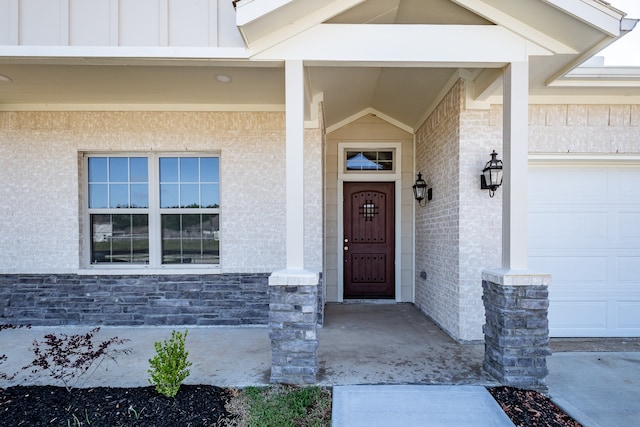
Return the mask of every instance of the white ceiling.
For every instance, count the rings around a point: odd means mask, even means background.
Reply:
[[[0,74],[10,77],[13,82],[0,82],[0,109],[127,109],[132,108],[141,109],[282,109],[284,104],[284,69],[282,63],[194,61],[102,59],[33,59],[0,57]],[[418,127],[420,120],[437,99],[439,93],[449,80],[461,72],[457,69],[443,68],[338,67],[316,66],[307,68],[307,83],[311,94],[324,93],[325,124],[330,127],[368,109],[374,109],[411,128]],[[370,0],[327,21],[331,23],[465,24],[488,25],[492,23],[449,0]],[[602,40],[601,33],[567,14],[549,13],[552,6],[542,1],[484,0],[509,11],[515,18],[523,20],[580,52],[588,51]],[[616,88],[551,88],[546,85],[547,79],[565,69],[574,62],[583,60],[577,55],[561,55],[550,58],[540,57],[531,58],[531,96],[575,95],[584,96],[627,95],[640,96],[640,88],[623,86]],[[231,76],[231,83],[221,83],[215,77],[220,74]],[[467,76],[478,76],[482,70],[463,70]],[[407,43],[437,43],[437,41],[407,40]]]

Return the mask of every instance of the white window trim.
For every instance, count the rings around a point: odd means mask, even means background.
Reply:
[[[169,151],[155,152],[106,152],[102,151],[94,152],[87,151],[82,153],[82,207],[81,205],[83,222],[81,229],[82,252],[78,274],[85,275],[152,274],[213,274],[222,272],[222,256],[218,264],[162,264],[161,257],[161,214],[166,214],[168,209],[159,207],[160,184],[159,179],[159,158],[164,157],[216,157],[221,158],[220,151],[205,151],[173,152]],[[88,206],[89,183],[88,162],[88,157],[146,157],[148,161],[148,182],[149,208],[129,208],[126,213],[143,213],[148,214],[149,222],[149,264],[122,264],[112,265],[91,263],[91,245],[90,214]],[[196,213],[216,213],[221,216],[221,208],[179,208],[170,210],[172,214]],[[95,209],[93,213],[124,213],[120,210],[107,208],[105,209]],[[221,188],[222,165],[220,161],[219,184]],[[220,188],[220,198],[222,193]]]
[[[345,142],[343,143],[338,143],[338,180],[343,181],[394,181],[401,179],[401,143],[395,142],[378,142],[374,143],[358,142]],[[351,170],[346,170],[346,151],[366,151],[368,150],[373,151],[383,151],[387,150],[393,152],[393,170],[389,171],[375,171],[375,172]]]

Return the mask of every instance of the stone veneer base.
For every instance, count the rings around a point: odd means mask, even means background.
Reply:
[[[317,328],[319,311],[318,305],[319,275],[303,271],[286,271],[276,272],[269,278],[271,301],[269,308],[269,321],[272,352],[272,364],[270,381],[274,383],[293,384],[316,384],[318,368],[317,350],[318,346]]]
[[[483,298],[486,316],[486,323],[483,328],[485,336],[485,346],[484,369],[504,385],[547,392],[545,379],[548,373],[546,357],[551,354],[549,346],[548,311],[548,287],[552,277],[548,275],[497,270],[483,272]]]
[[[0,323],[42,325],[116,325],[131,326],[154,325],[221,325],[236,326],[268,324],[270,296],[268,283],[269,273],[259,274],[172,275],[147,275],[95,276],[54,274],[32,275],[0,275]]]

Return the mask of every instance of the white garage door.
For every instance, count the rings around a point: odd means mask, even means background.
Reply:
[[[552,337],[569,337],[640,336],[640,166],[623,165],[619,166],[555,165],[531,164],[529,180],[529,265],[531,269],[552,274],[552,284],[550,288],[549,328]]]

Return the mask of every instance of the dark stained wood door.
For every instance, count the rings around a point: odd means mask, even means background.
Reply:
[[[344,298],[395,298],[395,254],[394,183],[344,182],[344,236],[343,240],[344,276]]]

